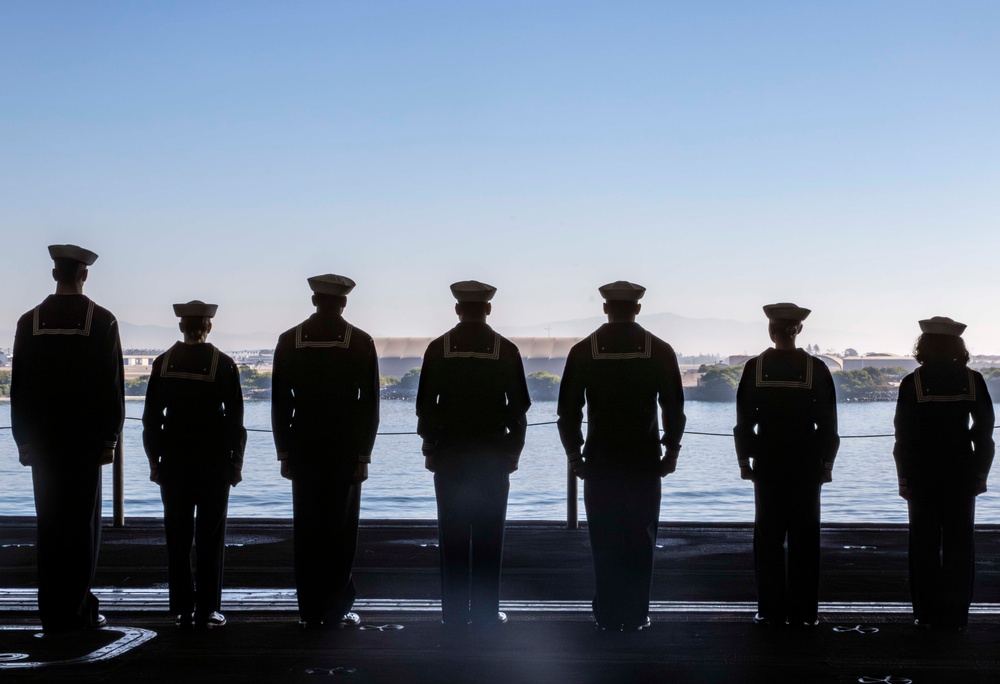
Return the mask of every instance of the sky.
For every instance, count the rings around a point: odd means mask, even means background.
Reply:
[[[358,281],[345,315],[372,335],[437,335],[455,323],[450,282],[475,278],[498,286],[491,323],[499,330],[537,326],[601,314],[597,286],[621,278],[645,285],[644,312],[757,322],[763,304],[790,300],[813,309],[809,325],[856,333],[881,351],[907,352],[923,318],[945,314],[970,325],[965,337],[972,352],[1000,354],[1000,315],[995,260],[1000,248],[1000,4],[992,0],[796,2],[547,1],[154,2],[0,2],[0,330],[12,331],[18,317],[52,291],[48,243],[78,243],[99,253],[86,293],[132,324],[175,325],[170,304],[196,298],[220,304],[215,330],[281,332],[312,313],[306,277],[332,271]]]

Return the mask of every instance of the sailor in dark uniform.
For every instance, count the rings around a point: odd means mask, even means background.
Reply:
[[[558,407],[558,430],[572,471],[584,480],[584,496],[595,571],[596,591],[592,609],[599,629],[633,632],[649,625],[648,610],[661,495],[661,478],[675,470],[686,420],[683,409],[684,399],[676,356],[670,345],[651,334],[634,321],[646,288],[620,280],[599,288],[609,322],[570,349],[560,388]],[[588,424],[586,440],[582,431],[583,408],[586,403]],[[657,407],[662,415],[664,435],[659,437]],[[667,449],[661,460],[661,445]]]
[[[505,520],[510,473],[516,470],[526,433],[526,413],[530,405],[522,360],[515,345],[491,329],[486,322],[496,288],[476,281],[461,281],[450,286],[457,303],[458,325],[429,344],[422,361],[416,408],[426,467],[433,473],[437,501],[442,588],[442,622],[450,626],[487,626],[507,621],[505,615],[498,610]]]
[[[101,466],[112,462],[124,421],[123,360],[116,317],[82,294],[89,267],[98,255],[74,245],[52,245],[48,251],[54,262],[55,293],[18,320],[13,355],[11,398],[12,429],[22,465],[31,466],[37,519],[38,601],[42,624],[46,632],[101,626],[107,621],[98,613],[98,600],[90,591],[96,567],[101,535]]]
[[[227,619],[220,613],[225,536],[229,488],[240,482],[246,434],[243,424],[243,401],[238,367],[233,360],[206,341],[218,306],[197,300],[172,306],[184,338],[154,360],[148,384],[143,415],[143,441],[150,468],[150,480],[160,485],[168,556],[169,608],[181,629],[194,625],[209,628],[223,627]],[[197,574],[192,573],[192,541],[196,548]]]
[[[295,579],[301,624],[305,629],[338,628],[360,624],[360,616],[350,611],[357,596],[351,573],[357,544],[361,483],[366,480],[379,421],[379,378],[376,348],[370,335],[346,322],[342,314],[355,283],[350,278],[329,274],[308,279],[317,313],[280,336],[275,350],[272,383],[272,425],[282,476],[292,480]]]
[[[758,600],[757,624],[817,625],[820,548],[820,501],[821,485],[832,481],[832,468],[839,444],[835,387],[826,364],[794,345],[809,310],[786,302],[762,307],[769,321],[769,334],[775,346],[746,362],[737,393],[737,423],[734,429],[735,445],[742,479],[754,481],[755,492],[754,554]],[[787,539],[787,579],[785,546]]]
[[[987,491],[987,478],[994,455],[994,407],[982,374],[968,368],[969,355],[961,336],[966,326],[944,316],[919,321],[922,333],[915,345],[914,356],[921,366],[901,381],[895,416],[895,456],[900,496],[907,500],[909,515],[909,574],[915,625],[949,630],[966,628],[974,578],[974,524],[976,496]]]

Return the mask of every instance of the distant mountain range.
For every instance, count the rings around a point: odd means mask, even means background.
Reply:
[[[671,344],[677,353],[685,355],[716,354],[723,356],[742,354],[756,354],[770,346],[766,321],[750,323],[732,320],[709,318],[703,319],[685,317],[670,313],[642,314],[636,320],[651,332]],[[607,320],[603,315],[587,318],[507,328],[502,333],[512,336],[527,336],[580,337],[587,335]],[[806,327],[799,341],[803,346],[807,344],[819,344],[824,352],[830,347],[839,353],[850,346],[862,352],[870,351],[864,337],[852,332]]]
[[[136,325],[124,321],[119,321],[122,344],[124,349],[164,350],[180,339],[180,332],[176,326]],[[273,349],[279,333],[260,332],[241,334],[235,334],[224,332],[212,332],[210,340],[214,345],[226,351]],[[14,330],[0,331],[0,348],[13,347]]]
[[[749,323],[731,320],[690,318],[670,313],[640,314],[639,323],[671,344],[678,353],[686,355],[707,354],[729,355],[746,353],[755,354],[769,346],[766,321]],[[597,316],[579,319],[542,323],[529,326],[506,327],[498,332],[508,336],[541,337],[584,337],[607,320],[603,317]],[[123,347],[127,349],[165,349],[180,338],[176,327],[149,325],[136,325],[120,321]],[[874,351],[888,351],[871,348],[863,335],[845,331],[807,327],[799,340],[802,345],[819,344],[825,352],[829,347],[839,352],[851,346],[863,353]],[[237,334],[221,331],[212,333],[211,342],[225,351],[272,349],[280,331]],[[13,345],[14,331],[0,331],[0,348]]]
[[[181,338],[177,326],[135,325],[120,320],[120,332],[124,349],[166,349]],[[213,331],[208,340],[223,351],[234,351],[268,349],[273,349],[280,331],[272,332],[232,333],[224,331]]]

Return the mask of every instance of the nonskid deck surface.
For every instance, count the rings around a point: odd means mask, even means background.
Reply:
[[[966,634],[936,634],[916,630],[905,617],[856,614],[824,615],[820,626],[809,631],[755,627],[745,614],[654,614],[654,625],[639,633],[598,632],[586,615],[512,612],[507,625],[486,631],[447,631],[434,616],[403,612],[366,612],[361,629],[332,632],[302,632],[291,615],[230,612],[230,623],[219,631],[176,631],[169,617],[126,613],[113,617],[107,629],[70,636],[36,639],[37,625],[26,619],[5,620],[9,625],[1,633],[0,680],[54,682],[354,682],[475,683],[544,682],[548,683],[625,682],[830,682],[995,683],[1000,675],[1000,624],[976,618]]]
[[[910,625],[906,568],[906,529],[899,526],[824,526],[820,627],[810,631],[755,627],[751,527],[747,525],[660,525],[653,591],[652,627],[634,635],[596,631],[588,607],[593,588],[587,530],[566,530],[558,523],[510,523],[507,534],[501,607],[511,618],[507,625],[487,632],[447,631],[439,624],[436,528],[431,521],[363,521],[355,573],[365,630],[307,633],[297,629],[291,565],[291,528],[288,521],[230,520],[223,610],[231,622],[219,631],[178,632],[167,613],[162,522],[154,520],[131,520],[124,529],[106,529],[96,585],[110,628],[71,637],[35,638],[33,520],[0,518],[0,624],[0,681],[309,681],[382,682],[613,682],[646,681],[701,682],[1000,682],[1000,530],[985,526],[977,531],[977,583],[970,630],[964,634],[925,633]]]

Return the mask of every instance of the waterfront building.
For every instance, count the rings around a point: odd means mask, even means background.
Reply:
[[[510,341],[516,345],[521,355],[526,374],[542,371],[562,376],[568,350],[581,338],[569,337],[510,337]],[[379,359],[381,375],[401,377],[410,370],[421,366],[424,352],[433,339],[429,337],[378,337],[374,339]]]
[[[919,365],[913,357],[908,355],[904,356],[884,354],[870,354],[863,356],[852,356],[844,357],[842,370],[847,371],[859,370],[872,367],[882,369],[882,368],[899,367],[903,368],[908,371],[914,371]]]
[[[123,354],[123,362],[126,367],[133,367],[140,366],[149,369],[159,352],[127,353]]]

